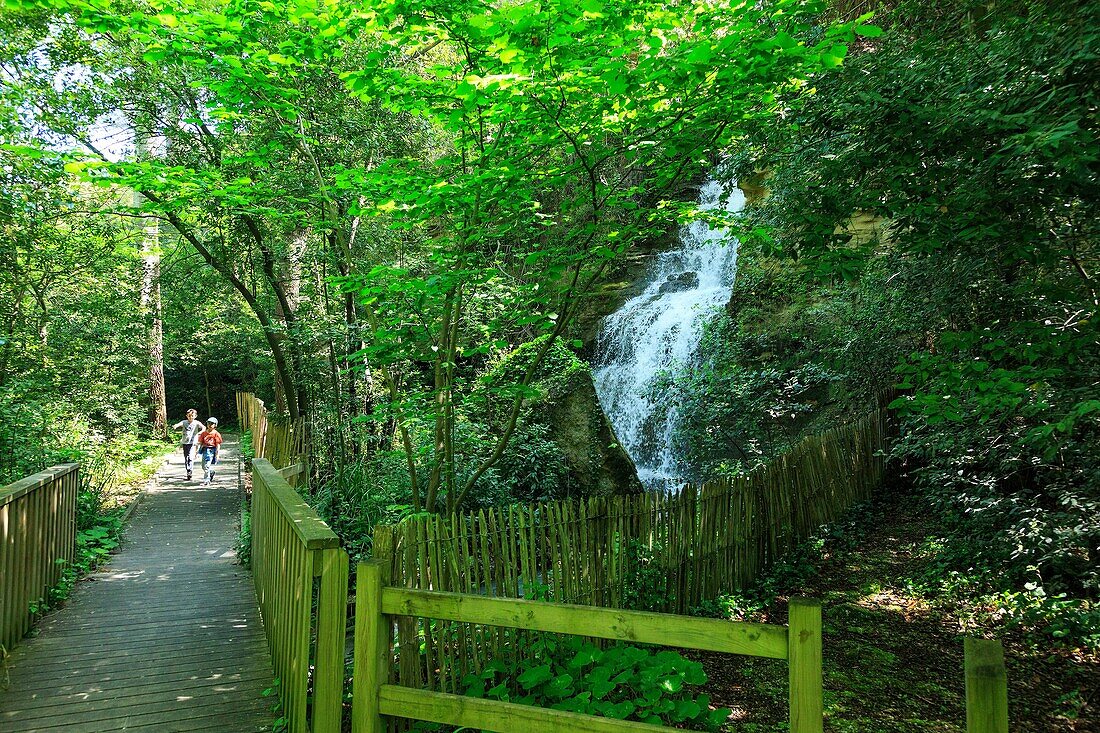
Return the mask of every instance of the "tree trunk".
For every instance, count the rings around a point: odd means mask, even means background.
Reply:
[[[141,296],[141,305],[146,321],[146,342],[149,362],[149,411],[153,437],[167,439],[167,420],[163,352],[163,317],[160,284],[160,256],[157,250],[157,224],[146,226],[146,236],[143,242],[142,255],[143,278]]]
[[[141,312],[146,324],[146,345],[149,369],[149,417],[152,434],[155,438],[166,439],[168,435],[163,356],[163,315],[160,282],[159,223],[156,219],[146,219],[143,224],[141,257],[142,267],[142,283],[140,295]],[[142,135],[137,144],[139,158],[148,155],[148,143]],[[144,199],[135,191],[133,204],[138,208]]]

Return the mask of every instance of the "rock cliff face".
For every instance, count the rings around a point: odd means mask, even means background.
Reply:
[[[557,387],[558,394],[549,394],[544,402],[546,418],[551,429],[550,435],[564,455],[571,481],[583,496],[601,496],[640,493],[642,489],[635,466],[626,451],[619,445],[611,426],[599,403],[590,370],[576,370],[567,381]]]
[[[637,493],[642,490],[635,465],[619,443],[598,400],[590,367],[559,339],[546,355],[530,391],[524,398],[521,422],[523,427],[499,467],[507,474],[509,465],[520,465],[522,477],[518,495],[522,501]],[[537,339],[518,348],[492,367],[481,379],[487,387],[515,384],[528,367],[542,343]],[[498,431],[504,429],[507,411],[493,408],[500,401],[488,398],[483,418]],[[540,486],[528,485],[532,473],[547,479]]]

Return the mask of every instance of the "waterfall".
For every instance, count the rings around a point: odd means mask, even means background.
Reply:
[[[660,491],[677,490],[685,471],[671,449],[671,441],[678,419],[675,409],[667,409],[650,395],[660,374],[687,366],[696,353],[705,321],[727,302],[732,290],[737,240],[728,240],[726,231],[697,221],[679,229],[679,248],[659,254],[645,277],[646,289],[605,319],[597,341],[597,364],[594,373],[597,395],[618,439],[637,465],[639,477],[647,489]],[[727,192],[717,181],[709,180],[700,188],[699,209],[738,211],[744,205],[744,195],[735,187]]]

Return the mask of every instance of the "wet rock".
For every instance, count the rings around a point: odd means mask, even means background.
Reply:
[[[634,463],[619,443],[597,397],[591,372],[586,369],[577,371],[544,404],[546,418],[551,428],[551,435],[564,456],[572,482],[583,496],[590,496],[640,493],[642,489]]]
[[[679,292],[690,290],[698,287],[699,281],[699,276],[697,272],[689,271],[669,276],[659,289],[660,294]]]

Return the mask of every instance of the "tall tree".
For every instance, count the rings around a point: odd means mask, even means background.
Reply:
[[[163,335],[163,314],[160,277],[160,231],[159,222],[153,218],[142,219],[141,255],[142,269],[141,308],[146,324],[146,347],[148,354],[149,376],[149,408],[151,431],[155,437],[166,438],[168,433],[164,370]],[[138,145],[138,155],[145,158],[149,151],[147,140],[141,139]],[[140,197],[135,193],[135,204],[140,208]]]

